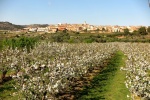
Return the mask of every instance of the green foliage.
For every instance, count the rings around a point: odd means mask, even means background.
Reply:
[[[75,43],[75,42],[73,38],[71,38],[67,41],[70,43]]]
[[[124,30],[124,34],[126,35],[130,35],[129,29],[127,28],[125,29]]]
[[[63,32],[60,32],[52,34],[52,36],[51,37],[53,42],[68,42],[69,38],[70,40],[70,35],[67,33]]]
[[[0,51],[3,47],[3,43],[0,39]]]
[[[138,37],[138,34],[139,36],[138,31],[134,30],[132,33],[133,35],[137,35]]]
[[[78,35],[81,33],[79,32],[74,33],[77,35]]]
[[[94,42],[94,39],[90,38],[88,38],[83,41],[86,43],[90,43]]]
[[[139,27],[138,33],[141,35],[147,35],[148,34],[145,27],[141,27],[140,29]]]
[[[67,33],[67,29],[66,29],[62,31],[64,32],[62,33]]]
[[[0,100],[18,100],[19,99],[17,93],[18,92],[14,89],[13,85],[15,84],[14,80],[11,80],[2,85],[0,85]],[[16,95],[12,96],[13,92],[15,94],[16,91]]]
[[[17,47],[20,48],[28,47],[27,48],[29,51],[31,47],[31,49],[32,49],[37,41],[38,41],[38,38],[34,38],[24,37],[19,37],[21,38],[6,39],[1,42],[3,42],[2,45],[3,47],[8,46],[13,48],[13,49]]]
[[[52,42],[60,42],[75,43],[90,43],[95,42],[99,43],[114,42],[149,42],[150,40],[149,38],[145,37],[146,38],[141,37],[141,36],[138,31],[135,31],[131,33],[128,33],[128,31],[127,29],[126,31],[127,35],[123,32],[121,32],[109,34],[104,34],[100,33],[102,34],[94,33],[95,34],[88,33],[76,33],[68,32],[70,33],[58,32],[50,35],[49,41],[50,40]],[[44,36],[47,37],[49,36]],[[128,36],[127,34],[129,34]]]

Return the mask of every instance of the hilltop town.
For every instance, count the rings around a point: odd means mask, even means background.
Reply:
[[[63,31],[65,30],[70,31],[83,33],[87,32],[94,33],[107,33],[120,32],[124,32],[124,29],[128,29],[130,33],[131,32],[138,31],[139,28],[143,26],[125,26],[113,25],[115,26],[109,25],[92,25],[88,24],[85,22],[81,24],[73,24],[63,23],[53,24],[47,25],[49,24],[42,24],[44,25],[40,24],[26,25],[15,25],[11,23],[7,22],[1,22],[0,25],[0,30],[7,30],[21,32],[41,32],[54,33],[58,31]]]
[[[43,32],[54,33],[58,31],[64,31],[64,30],[76,32],[84,33],[88,31],[92,33],[105,33],[120,32],[124,32],[124,29],[129,29],[129,33],[130,32],[136,31],[141,27],[143,26],[122,26],[114,25],[116,26],[106,25],[107,26],[103,25],[92,25],[88,24],[85,22],[82,24],[70,24],[66,23],[64,24],[60,23],[56,24],[52,24],[46,27],[27,27],[23,29],[24,31],[29,32]]]

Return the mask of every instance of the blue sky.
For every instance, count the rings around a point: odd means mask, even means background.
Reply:
[[[22,25],[27,24],[47,24],[68,23],[82,23],[85,21],[90,24],[97,25],[143,25],[150,26],[150,9],[148,5],[148,0],[0,0],[0,21],[8,21],[13,23]]]

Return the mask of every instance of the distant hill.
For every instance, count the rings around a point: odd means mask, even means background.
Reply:
[[[35,28],[40,27],[46,27],[50,25],[47,24],[33,24],[29,25],[24,25],[27,27]]]
[[[0,30],[17,30],[22,29],[28,27],[34,28],[41,27],[46,27],[50,25],[46,24],[38,24],[24,25],[16,25],[9,22],[0,22]]]
[[[0,30],[17,30],[22,29],[26,26],[20,25],[16,25],[9,22],[0,22]]]

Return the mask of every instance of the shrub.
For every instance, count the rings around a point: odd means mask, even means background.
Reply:
[[[14,50],[16,47],[21,48],[27,47],[28,51],[30,48],[33,48],[35,44],[38,40],[38,38],[33,37],[35,38],[24,37],[19,37],[21,38],[6,39],[2,41],[2,43],[3,47],[8,46],[13,48]]]
[[[138,33],[142,35],[147,35],[148,34],[145,27],[141,27],[140,29],[139,27]]]
[[[67,33],[61,32],[57,32],[59,33],[55,33],[50,37],[52,38],[52,42],[66,42],[70,39],[70,35]]]

